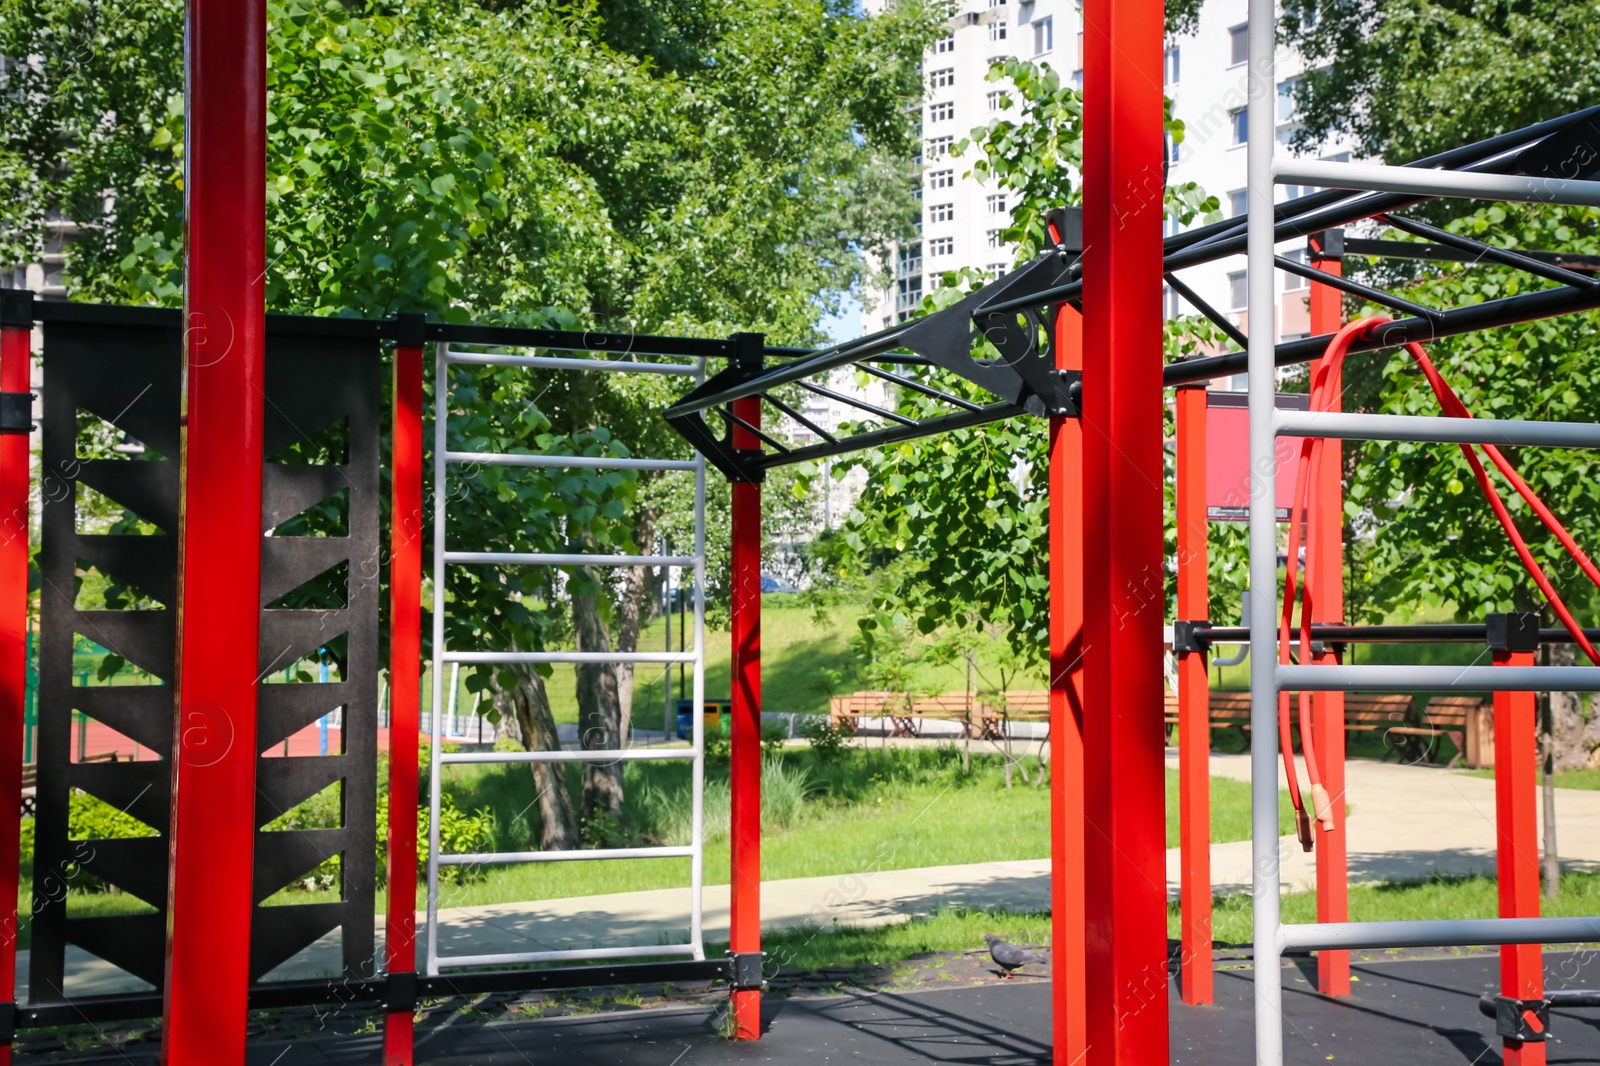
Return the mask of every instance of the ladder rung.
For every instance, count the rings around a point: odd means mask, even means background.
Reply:
[[[569,651],[547,652],[498,652],[446,651],[438,657],[441,662],[482,664],[503,663],[509,664],[564,663],[694,663],[699,661],[699,655],[694,652],[589,652]]]
[[[1275,414],[1275,432],[1285,436],[1334,438],[1356,440],[1484,444],[1504,446],[1538,446],[1572,448],[1600,448],[1600,424],[1594,423],[1362,414],[1358,413],[1280,411]]]
[[[1276,679],[1279,690],[1411,692],[1578,691],[1589,692],[1600,691],[1600,668],[1575,666],[1510,666],[1314,665],[1276,666]]]
[[[501,355],[447,351],[446,360],[453,364],[507,366],[521,366],[533,368],[658,374],[692,376],[699,372],[699,367],[692,365],[564,357]]]
[[[511,752],[441,752],[439,761],[443,764],[504,764],[521,763],[686,760],[695,758],[698,753],[691,748],[641,748],[598,750],[525,751]]]
[[[443,455],[443,462],[454,464],[473,464],[580,469],[620,469],[666,471],[697,471],[700,467],[700,460],[676,460],[586,456],[530,455],[515,453],[491,453],[447,451]]]
[[[692,857],[695,853],[694,846],[657,846],[653,847],[494,853],[470,853],[438,855],[438,865],[445,866],[581,861],[594,861]]]
[[[500,565],[609,566],[653,566],[686,567],[697,565],[698,561],[695,557],[649,555],[552,553],[481,552],[445,551],[444,563]]]
[[[435,961],[439,968],[482,968],[546,962],[687,955],[697,954],[692,944],[558,950],[512,953],[451,956],[439,956]]]

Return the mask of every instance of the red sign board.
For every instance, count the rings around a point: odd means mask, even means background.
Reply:
[[[1245,393],[1210,391],[1207,398],[1206,437],[1206,486],[1207,518],[1212,521],[1247,521],[1249,516],[1250,473],[1247,398]],[[1278,437],[1276,443],[1277,472],[1275,484],[1276,520],[1287,521],[1293,501],[1297,460],[1300,450],[1300,438]],[[1280,394],[1275,398],[1279,409],[1308,410],[1309,398],[1306,394]]]

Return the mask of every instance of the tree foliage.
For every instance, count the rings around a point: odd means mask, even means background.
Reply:
[[[1353,134],[1362,153],[1400,163],[1568,113],[1600,101],[1600,7],[1566,0],[1290,0],[1284,4],[1283,35],[1308,61],[1308,72],[1299,79],[1295,98],[1303,123],[1298,142],[1312,147],[1334,132]]]

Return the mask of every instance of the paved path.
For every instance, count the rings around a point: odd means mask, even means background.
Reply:
[[[1348,767],[1350,871],[1353,882],[1420,879],[1432,873],[1492,873],[1494,868],[1494,781],[1439,768],[1357,760]],[[949,907],[1042,911],[1048,908],[1048,859],[856,873],[768,882],[762,888],[763,925],[768,928],[883,924]],[[442,955],[687,942],[689,905],[688,889],[671,889],[514,904],[449,908],[441,912],[440,943]],[[1556,791],[1561,854],[1566,867],[1600,867],[1600,792],[1561,789]],[[76,949],[68,949],[69,994],[95,994],[143,987],[123,972]],[[1212,846],[1213,884],[1219,894],[1250,889],[1251,844],[1242,841]],[[332,934],[275,972],[273,978],[314,977],[331,973],[339,958],[337,934]],[[1281,885],[1286,892],[1314,885],[1314,861],[1291,836],[1280,839]],[[727,940],[728,887],[711,885],[704,894],[705,941]],[[1248,781],[1247,755],[1212,755],[1212,773]],[[1175,899],[1180,868],[1177,848],[1167,854],[1167,890]]]

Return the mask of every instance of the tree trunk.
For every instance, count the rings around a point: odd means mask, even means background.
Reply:
[[[621,584],[614,613],[615,649],[621,652],[634,652],[638,650],[640,630],[654,615],[655,607],[665,583],[665,573],[656,573],[656,567],[626,567],[621,574]],[[633,663],[614,664],[621,715],[620,736],[625,739],[631,736],[631,717],[635,671]],[[634,542],[646,551],[655,541],[656,515],[642,508],[635,521]],[[670,680],[670,666],[662,666],[663,685]]]
[[[1554,749],[1553,764],[1557,773],[1600,766],[1600,717],[1593,714],[1593,705],[1578,692],[1550,693],[1550,708]],[[1578,651],[1574,644],[1550,645],[1550,660],[1554,665],[1569,666],[1576,664]]]
[[[518,664],[507,667],[517,678],[517,685],[510,692],[495,684],[494,700],[501,717],[497,732],[512,722],[520,730],[522,743],[530,751],[559,751],[560,744],[543,679],[533,668]],[[573,850],[578,847],[578,835],[564,773],[564,763],[530,763],[541,821],[541,848],[548,851]]]
[[[619,697],[617,674],[612,663],[578,663],[575,668],[581,746],[588,750],[614,750],[620,748],[623,713]],[[582,821],[588,823],[604,816],[620,826],[623,807],[623,784],[622,763],[614,761],[607,763],[584,763],[582,773]],[[572,596],[574,626],[579,651],[608,652],[612,650],[609,631],[599,613],[597,592]]]

